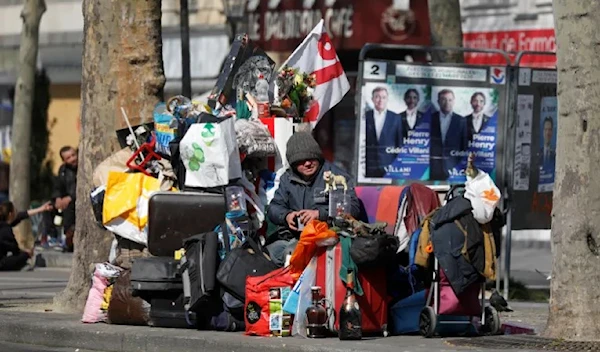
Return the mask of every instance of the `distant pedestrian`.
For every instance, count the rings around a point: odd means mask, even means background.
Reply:
[[[60,154],[63,164],[60,168],[54,185],[54,189],[52,197],[56,209],[62,212],[62,225],[66,237],[65,250],[69,252],[73,252],[73,240],[75,225],[75,212],[76,190],[78,159],[77,150],[70,146],[65,146],[60,149]]]
[[[0,204],[0,271],[15,271],[20,270],[27,264],[27,260],[33,256],[33,250],[20,250],[14,235],[12,228],[17,225],[22,221],[33,215],[52,210],[52,204],[48,202],[37,208],[26,211],[16,212],[12,202],[7,201]]]

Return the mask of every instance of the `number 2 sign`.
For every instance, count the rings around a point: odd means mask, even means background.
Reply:
[[[363,69],[363,78],[370,80],[385,80],[387,69],[387,62],[365,61]]]

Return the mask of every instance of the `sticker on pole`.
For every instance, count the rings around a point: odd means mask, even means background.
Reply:
[[[493,84],[501,84],[501,85],[505,84],[506,80],[506,67],[491,67],[490,70],[490,83]]]

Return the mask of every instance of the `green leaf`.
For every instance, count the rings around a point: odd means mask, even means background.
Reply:
[[[198,171],[200,168],[200,163],[195,159],[191,159],[189,162],[189,169],[192,171]]]
[[[200,145],[198,143],[194,142],[192,144],[192,148],[195,150],[201,149]]]

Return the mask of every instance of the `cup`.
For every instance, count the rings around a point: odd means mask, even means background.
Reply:
[[[344,190],[339,189],[334,191],[330,189],[329,196],[329,211],[328,213],[330,218],[340,218],[344,216],[344,215],[348,213],[348,196]]]
[[[247,211],[246,201],[244,197],[245,193],[243,187],[237,186],[228,186],[225,192],[226,198],[227,212],[236,217],[245,215]]]

